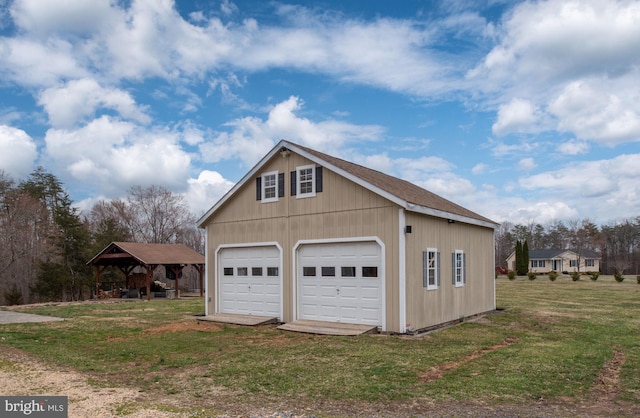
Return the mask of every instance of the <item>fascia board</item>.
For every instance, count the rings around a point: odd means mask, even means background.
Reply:
[[[407,210],[423,214],[440,218],[448,219],[474,225],[490,228],[494,230],[499,227],[499,224],[494,223],[468,217],[451,213],[444,211],[434,209],[411,203],[406,203],[406,208]]]

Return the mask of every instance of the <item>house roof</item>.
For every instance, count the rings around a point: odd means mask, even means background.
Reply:
[[[479,225],[491,228],[495,228],[499,225],[491,220],[437,195],[412,183],[363,166],[358,165],[288,141],[282,140],[244,177],[215,205],[198,221],[198,225],[202,228],[209,217],[241,187],[244,183],[248,181],[278,152],[284,148],[293,151],[318,164],[349,179],[366,188],[394,202],[407,210],[447,219]]]
[[[205,264],[205,256],[182,244],[156,244],[129,242],[112,242],[86,264],[91,265],[129,265],[133,264],[148,265],[193,264]]]
[[[559,258],[563,253],[567,252],[571,252],[577,254],[577,250],[565,249],[541,249],[539,250],[529,250],[529,259],[548,259]],[[586,258],[599,259],[600,255],[594,251],[588,250],[582,250],[581,252],[582,258]]]
[[[563,253],[570,252],[577,254],[577,251],[569,249],[535,249],[533,250],[529,250],[529,259],[547,260],[555,258],[559,258]],[[597,259],[601,259],[600,254],[594,251],[588,250],[582,250],[582,258]],[[512,251],[507,258],[507,260],[515,256],[515,251]]]

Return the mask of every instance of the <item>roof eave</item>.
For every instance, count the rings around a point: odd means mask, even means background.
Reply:
[[[452,221],[460,222],[490,228],[494,230],[500,226],[500,224],[470,217],[464,216],[419,205],[407,202],[405,208],[410,211],[418,213],[445,219]]]

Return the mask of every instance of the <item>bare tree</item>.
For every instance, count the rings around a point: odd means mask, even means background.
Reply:
[[[27,304],[30,300],[30,287],[35,283],[38,273],[38,267],[41,262],[48,261],[55,257],[57,253],[54,241],[57,231],[51,219],[50,212],[43,203],[36,198],[15,188],[12,181],[0,173],[0,300],[3,300],[6,293],[9,289],[19,292],[22,300]]]
[[[202,232],[197,229],[195,217],[190,211],[182,196],[174,193],[161,186],[135,186],[130,188],[128,196],[124,199],[114,200],[109,202],[101,201],[94,205],[88,217],[92,226],[92,231],[96,240],[101,237],[101,242],[103,246],[114,240],[129,240],[148,243],[183,243],[197,251],[204,251],[204,238]]]
[[[130,189],[127,199],[128,212],[131,216],[131,231],[137,241],[152,243],[177,243],[184,233],[195,225],[195,218],[189,210],[182,196],[175,194],[162,186],[151,186],[144,188],[140,186],[135,186]]]

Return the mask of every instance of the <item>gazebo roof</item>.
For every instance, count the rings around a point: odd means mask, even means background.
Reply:
[[[157,244],[126,242],[112,242],[99,253],[90,260],[87,264],[92,266],[99,265],[105,266],[106,265],[120,266],[133,265],[162,265],[185,264],[205,265],[205,257],[187,246],[182,244]]]

